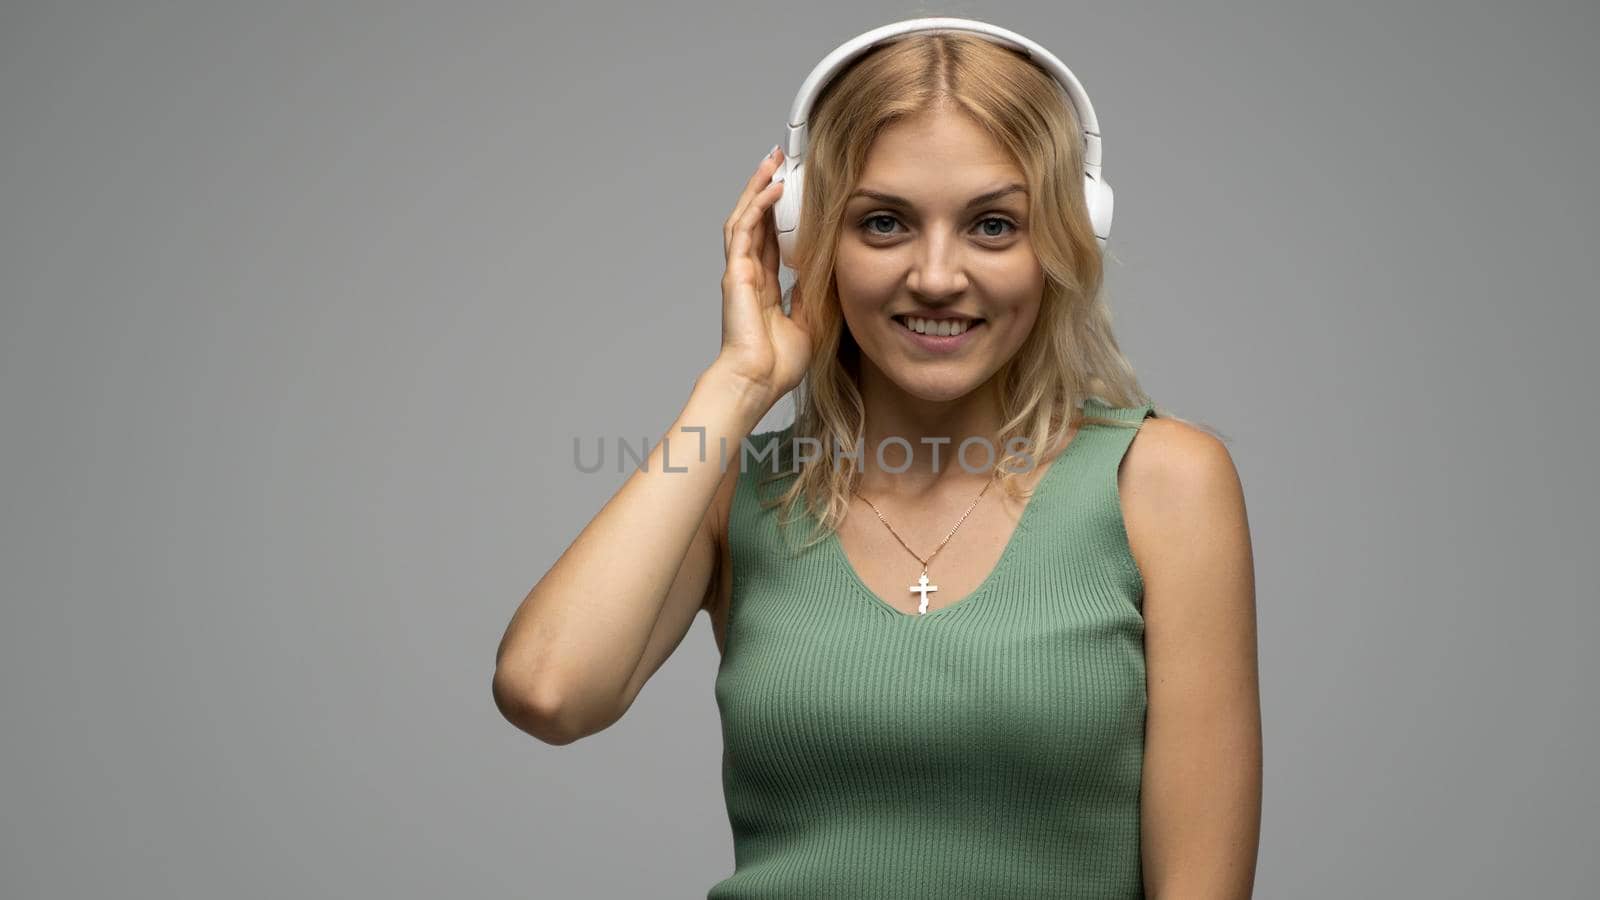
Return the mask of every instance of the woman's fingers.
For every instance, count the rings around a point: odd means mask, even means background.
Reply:
[[[753,259],[759,259],[758,251],[752,252],[757,238],[756,229],[785,186],[783,182],[773,182],[750,198],[734,225],[731,241],[727,249],[729,261],[742,255],[751,255]]]
[[[777,233],[771,210],[762,217],[762,248],[761,255],[762,265],[766,270],[776,272],[780,262],[780,250],[777,238]]]
[[[734,209],[724,226],[725,246],[725,253],[729,252],[734,231],[756,197],[771,184],[772,176],[782,161],[781,150],[765,159],[748,182],[737,201]]]
[[[733,211],[725,221],[723,229],[725,256],[730,253],[734,230],[757,195],[770,186],[773,173],[783,161],[783,151],[779,148],[766,157],[746,184],[735,204]]]

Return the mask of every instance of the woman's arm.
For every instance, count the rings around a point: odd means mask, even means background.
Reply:
[[[635,470],[526,597],[514,615],[498,649],[493,689],[497,705],[512,723],[547,742],[563,744],[607,727],[621,715],[630,699],[631,681],[649,647],[677,646],[710,588],[715,547],[706,526],[713,498],[725,477],[738,469],[740,444],[772,404],[767,391],[713,366],[700,376],[682,413],[640,469]],[[653,633],[662,621],[682,629],[673,636]],[[703,455],[699,428],[705,429]]]
[[[1261,815],[1262,753],[1252,552],[1242,488],[1226,446],[1210,435],[1184,423],[1156,418],[1146,421],[1126,455],[1121,485],[1129,538],[1145,583],[1144,609],[1148,704],[1142,791],[1143,870],[1147,896],[1161,900],[1233,900],[1252,896]]]
[[[683,637],[706,598],[715,572],[716,526],[712,503],[725,479],[723,447],[731,470],[740,467],[742,441],[772,406],[801,381],[813,344],[800,318],[803,303],[784,313],[779,282],[780,247],[769,221],[784,184],[773,175],[783,158],[776,146],[747,180],[723,228],[726,266],[722,280],[722,347],[712,365],[701,375],[682,413],[651,453],[644,468],[633,473],[521,603],[499,647],[493,689],[496,704],[512,723],[550,743],[567,743],[608,726],[622,715],[642,685]],[[671,471],[663,471],[664,454],[670,457]]]

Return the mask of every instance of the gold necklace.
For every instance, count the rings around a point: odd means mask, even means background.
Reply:
[[[991,477],[989,481],[933,553],[925,560],[913,551],[890,525],[877,506],[853,488],[850,491],[869,505],[884,525],[904,548],[922,563],[922,571],[917,584],[909,586],[910,593],[920,593],[918,615],[926,614],[928,605],[928,594],[938,590],[938,586],[929,583],[928,565],[950,540],[995,480]]]

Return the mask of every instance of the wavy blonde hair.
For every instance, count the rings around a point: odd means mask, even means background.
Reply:
[[[1021,54],[978,37],[956,33],[915,33],[871,50],[835,77],[813,108],[803,183],[803,215],[795,246],[795,280],[786,297],[792,310],[797,299],[804,326],[813,337],[813,354],[796,395],[796,418],[778,452],[779,469],[761,482],[793,477],[794,483],[763,506],[784,506],[784,524],[805,511],[816,523],[804,546],[815,544],[840,525],[860,473],[854,458],[865,416],[858,380],[860,349],[844,325],[835,278],[836,252],[848,197],[859,181],[874,138],[889,124],[925,113],[947,110],[967,114],[1005,148],[1025,175],[1029,199],[1030,240],[1046,280],[1037,323],[1016,354],[999,370],[1003,421],[993,475],[1012,496],[1024,496],[1015,471],[1027,467],[1020,454],[1003,451],[1021,437],[1036,462],[1053,458],[1066,446],[1072,425],[1132,426],[1127,422],[1086,415],[1077,407],[1090,395],[1115,408],[1151,402],[1117,343],[1102,293],[1102,259],[1084,198],[1082,133],[1064,89]],[[796,466],[795,439],[815,439],[813,447],[831,448],[817,459]]]

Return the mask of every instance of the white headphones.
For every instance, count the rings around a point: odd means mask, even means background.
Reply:
[[[855,58],[880,45],[909,32],[952,31],[969,33],[1021,52],[1046,71],[1065,89],[1084,135],[1084,191],[1092,226],[1102,250],[1108,241],[1113,217],[1114,194],[1101,172],[1101,141],[1097,119],[1088,95],[1074,74],[1051,52],[1022,35],[979,20],[946,17],[910,19],[882,26],[854,37],[825,56],[803,82],[791,108],[784,146],[785,158],[772,180],[782,179],[786,184],[773,210],[782,263],[791,269],[795,239],[800,224],[809,118],[815,100],[835,74]]]

